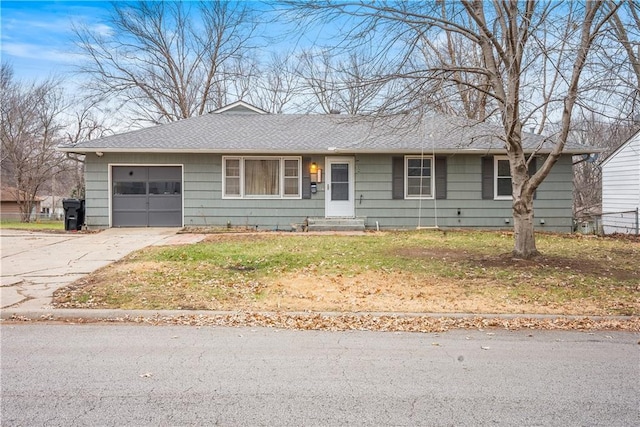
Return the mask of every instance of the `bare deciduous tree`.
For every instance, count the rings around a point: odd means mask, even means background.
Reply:
[[[380,78],[381,72],[375,62],[360,48],[341,57],[333,57],[328,50],[308,50],[300,54],[299,58],[300,64],[298,71],[301,81],[302,92],[307,94],[309,107],[307,109],[311,111],[319,110],[326,114],[338,111],[353,115],[370,113],[381,103],[380,96],[383,92],[387,82]]]
[[[294,98],[300,94],[298,63],[294,59],[292,54],[272,53],[266,63],[262,65],[261,76],[256,82],[249,99],[253,104],[266,111],[277,114],[281,113],[293,102]]]
[[[390,97],[393,103],[403,105],[403,100],[417,102],[417,108],[427,106],[431,110],[444,114],[460,116],[482,121],[488,117],[492,108],[487,92],[489,88],[488,75],[477,71],[485,68],[482,52],[477,44],[454,32],[447,31],[436,37],[420,31],[415,43],[417,56],[407,55],[406,89]],[[438,10],[441,16],[446,18],[455,11],[447,7],[447,2],[440,2]],[[460,16],[458,18],[467,20],[466,26],[473,26],[468,17]]]
[[[15,80],[10,66],[2,63],[1,80],[1,121],[2,167],[13,179],[13,183],[17,190],[15,195],[20,209],[21,221],[30,222],[36,198],[40,190],[51,178],[65,169],[65,156],[55,150],[55,146],[61,142],[59,138],[61,129],[60,118],[65,108],[59,81],[55,79],[49,79],[39,83],[23,83]]]
[[[396,58],[388,64],[393,67],[384,78],[409,78],[428,91],[434,82],[444,82],[458,86],[460,93],[470,90],[476,92],[475,99],[488,98],[480,105],[491,105],[492,119],[501,124],[502,131],[497,135],[503,142],[509,159],[512,181],[512,207],[515,233],[513,255],[522,259],[537,256],[533,220],[533,195],[560,157],[570,134],[573,117],[582,93],[583,71],[596,59],[589,56],[601,40],[605,27],[620,6],[620,2],[587,1],[578,3],[549,1],[493,2],[478,0],[462,0],[458,2],[376,2],[350,3],[292,1],[288,3],[300,11],[300,19],[327,20],[343,17],[342,25],[349,28],[341,43],[359,47],[367,38],[386,52],[376,54],[380,58]],[[419,69],[410,67],[419,48],[428,49],[430,45],[424,40],[450,39],[452,35],[461,40],[474,52],[479,52],[481,60],[475,63],[465,63],[446,61],[426,63]],[[524,151],[523,134],[532,121],[553,115],[560,129],[547,140],[554,145],[537,171],[530,176],[528,167],[533,155]],[[541,69],[557,69],[557,80],[541,84]],[[420,93],[413,88],[408,94],[419,97]],[[586,74],[587,78],[595,81],[595,74]],[[547,90],[546,98],[540,87]],[[474,78],[460,78],[463,74]]]
[[[95,94],[117,100],[130,110],[132,116],[138,121],[157,124],[199,115],[222,106],[226,99],[227,85],[234,78],[232,62],[243,55],[255,29],[249,3],[217,0],[197,3],[142,1],[134,3],[113,2],[113,12],[108,22],[109,31],[100,33],[80,24],[75,27],[76,44],[88,59],[78,70],[91,78],[89,87]]]
[[[70,109],[70,114],[64,129],[61,145],[70,146],[74,146],[80,142],[100,138],[111,133],[109,126],[106,123],[106,112],[100,110],[100,101],[89,98],[84,98],[71,103],[77,107]],[[66,153],[67,161],[67,170],[62,173],[72,188],[71,195],[75,197],[84,198],[84,155],[72,153]]]
[[[640,116],[640,3],[636,0],[626,0],[613,16],[610,25],[615,36],[615,40],[620,43],[626,55],[609,55],[610,61],[616,67],[608,67],[610,72],[617,72],[619,78],[617,83],[621,86],[625,86],[629,91],[623,96],[628,112],[628,117],[633,121],[637,121]]]

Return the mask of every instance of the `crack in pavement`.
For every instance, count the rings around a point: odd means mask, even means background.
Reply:
[[[38,247],[40,248],[44,248],[52,246],[73,240],[75,238],[68,238],[54,242],[44,244]],[[12,253],[8,255],[3,255],[1,258],[3,259],[8,258],[29,252],[33,250],[32,248],[28,248],[19,252]],[[4,235],[2,236],[3,238],[10,237],[15,237],[20,238],[24,236],[14,235]],[[34,238],[34,240],[36,239],[38,238]]]
[[[109,229],[101,233],[82,235],[61,235],[43,234],[35,235],[24,232],[12,232],[8,234],[0,229],[2,240],[2,304],[13,307],[20,305],[26,301],[15,302],[26,295],[37,301],[29,303],[34,306],[41,302],[50,303],[53,296],[53,292],[63,286],[90,274],[98,269],[117,261],[132,252],[147,246],[158,244],[175,235],[177,230],[160,229],[128,230]],[[9,248],[18,252],[10,253]]]

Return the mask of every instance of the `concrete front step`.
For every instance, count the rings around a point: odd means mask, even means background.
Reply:
[[[365,218],[308,218],[306,231],[365,231]]]

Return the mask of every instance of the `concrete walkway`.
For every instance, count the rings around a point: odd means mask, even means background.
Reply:
[[[177,234],[179,228],[148,228],[118,229],[114,228],[95,233],[48,233],[0,229],[1,264],[0,285],[0,307],[5,308],[36,309],[51,309],[52,294],[58,289],[98,269],[118,260],[132,252],[151,245],[168,245],[193,243],[204,239],[203,235]]]

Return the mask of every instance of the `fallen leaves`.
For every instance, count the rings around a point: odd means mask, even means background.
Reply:
[[[53,314],[44,318],[31,319],[21,316],[11,317],[8,321],[61,321],[77,323],[103,322],[116,323],[135,323],[159,325],[219,326],[232,327],[261,327],[303,330],[345,331],[352,330],[395,332],[441,332],[457,329],[556,330],[580,330],[584,331],[609,330],[640,332],[640,317],[619,317],[615,318],[597,317],[522,317],[505,316],[499,317],[467,316],[392,315],[321,313],[257,312],[225,313],[164,315],[160,313],[148,316],[99,317],[94,315],[90,318],[64,318]]]

